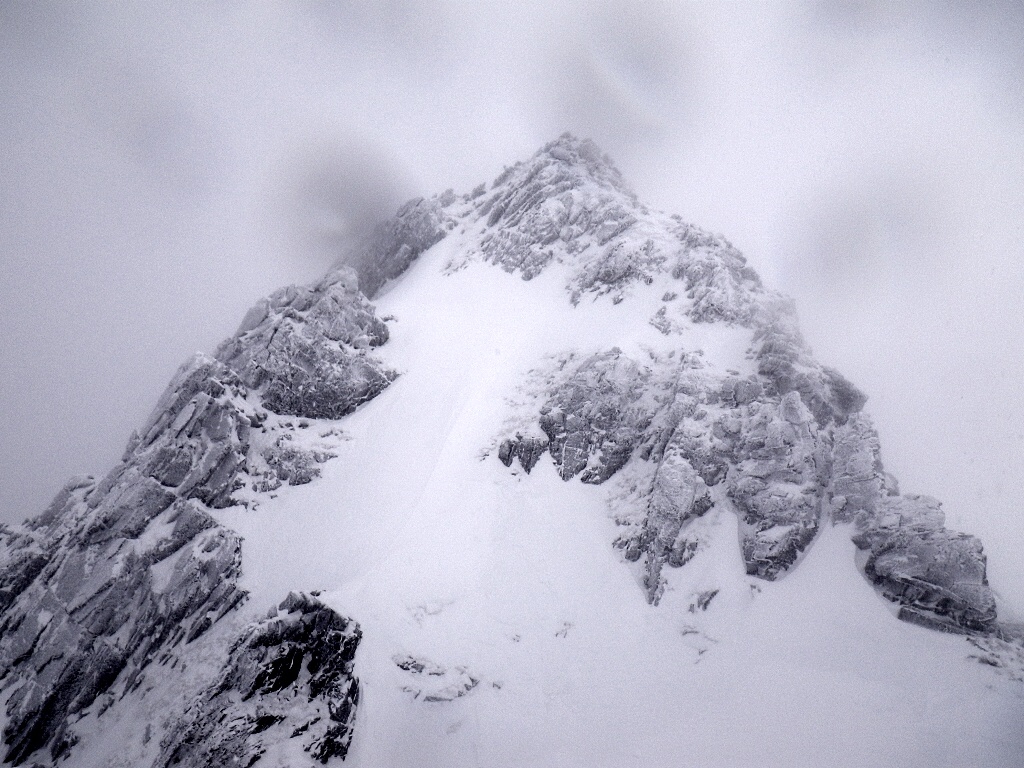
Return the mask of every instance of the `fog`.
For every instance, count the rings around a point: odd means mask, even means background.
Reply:
[[[724,4],[667,2],[466,3],[451,1],[70,3],[11,0],[0,5],[0,359],[5,367],[0,382],[0,520],[16,521],[38,513],[69,475],[107,471],[183,359],[230,334],[252,301],[283,284],[310,280],[324,271],[347,241],[413,195],[471,188],[566,130],[595,139],[613,158],[644,201],[730,237],[771,285],[795,296],[805,335],[822,361],[836,367],[869,394],[887,465],[907,490],[941,497],[951,525],[981,535],[990,555],[990,577],[1007,609],[1024,616],[1024,315],[1024,11],[1019,3],[987,4],[985,9],[944,3],[834,2]]]

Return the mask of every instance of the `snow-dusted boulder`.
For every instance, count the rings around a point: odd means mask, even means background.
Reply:
[[[387,341],[388,331],[358,288],[355,273],[349,269],[340,269],[309,288],[289,287],[273,294],[251,310],[235,335],[217,349],[216,358],[236,373],[245,385],[258,392],[264,406],[274,413],[319,418],[338,419],[386,389],[396,375],[368,351]]]
[[[359,683],[353,672],[355,654],[362,634],[357,623],[340,615],[312,595],[292,592],[266,619],[247,627],[235,642],[221,674],[168,729],[154,768],[210,768],[232,765],[253,765],[268,752],[278,753],[294,745],[322,764],[334,757],[344,760],[351,742],[359,697]],[[288,764],[298,765],[294,748]]]

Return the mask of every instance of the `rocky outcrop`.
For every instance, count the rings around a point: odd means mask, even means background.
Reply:
[[[876,432],[860,409],[866,398],[838,374],[815,363],[798,338],[789,334],[784,345],[777,334],[754,332],[751,354],[759,365],[757,375],[715,374],[696,353],[634,362],[617,350],[580,359],[568,355],[543,382],[535,425],[545,437],[516,435],[499,443],[499,458],[508,466],[517,458],[528,472],[546,449],[564,480],[579,476],[584,482],[603,483],[629,464],[629,485],[636,489],[629,506],[643,513],[626,512],[618,521],[627,529],[616,541],[628,561],[642,561],[648,600],[657,604],[664,585],[663,568],[685,566],[703,544],[697,521],[718,504],[735,512],[740,522],[740,548],[748,574],[769,580],[778,578],[797,564],[824,524],[854,523],[856,545],[867,552],[863,572],[885,597],[900,604],[902,619],[954,631],[991,631],[996,625],[995,603],[985,577],[985,557],[976,538],[946,529],[937,501],[899,494],[894,480],[882,469]]]
[[[335,454],[322,450],[309,450],[296,446],[292,437],[288,432],[279,435],[256,456],[250,455],[247,474],[252,484],[252,490],[259,492],[275,491],[284,484],[293,485],[305,485],[321,475],[320,465],[335,457]]]
[[[672,268],[672,277],[683,281],[689,304],[684,313],[696,323],[722,322],[750,327],[756,322],[767,294],[756,272],[747,265],[745,257],[723,237],[711,234],[684,222],[679,217],[673,217],[673,232],[681,248]]]
[[[0,678],[8,692],[5,760],[19,765],[44,746],[56,760],[76,742],[70,720],[114,685],[123,694],[138,685],[149,662],[179,644],[192,641],[245,597],[236,584],[240,566],[240,539],[217,524],[197,501],[177,496],[133,466],[119,468],[101,483],[74,481],[57,498],[53,506],[24,533],[8,536],[4,543],[17,554],[7,561],[0,581],[11,586],[5,595],[9,603],[0,622]],[[13,578],[27,562],[32,566]]]
[[[625,185],[619,172],[592,142],[565,135],[543,148],[531,159],[506,169],[494,182],[491,192],[481,197],[478,203],[479,216],[486,221],[488,232],[481,241],[483,257],[510,272],[519,272],[525,280],[532,279],[560,254],[576,255],[591,247],[605,247],[634,224],[637,219],[629,209],[635,204],[635,196]],[[631,271],[623,259],[623,269]]]
[[[877,517],[864,523],[854,538],[855,543],[868,554],[864,569],[865,574],[887,598],[900,604],[899,618],[927,626],[952,631],[989,631],[996,628],[996,604],[986,578],[986,560],[981,543],[976,537],[946,529],[940,505],[936,500],[920,496],[901,496],[882,499]]]
[[[244,465],[249,446],[250,429],[260,422],[254,410],[246,401],[247,389],[235,373],[218,361],[200,353],[182,366],[158,403],[147,425],[132,437],[123,460],[125,466],[133,467],[168,491],[184,498],[195,498],[214,508],[229,506],[237,482],[237,473]],[[150,511],[143,505],[134,517],[136,524],[144,524]],[[117,482],[113,474],[105,483]]]
[[[558,466],[562,478],[567,480],[579,474],[583,482],[598,484],[609,478],[628,461],[650,419],[649,405],[645,400],[644,381],[651,376],[617,349],[581,360],[569,359],[564,362],[562,379],[548,394],[547,402],[541,407],[539,425],[547,439],[547,449]]]
[[[855,522],[857,545],[868,551],[864,573],[886,597],[900,603],[902,618],[967,631],[986,631],[995,625],[994,601],[986,583],[984,554],[977,539],[945,529],[940,515],[917,497],[899,497],[893,480],[882,469],[875,432],[861,412],[867,398],[837,372],[818,363],[800,335],[792,302],[766,289],[744,258],[726,239],[642,207],[609,160],[590,142],[566,134],[496,178],[491,190],[474,197],[477,216],[487,221],[480,256],[528,280],[555,262],[568,266],[570,301],[609,294],[616,304],[627,299],[632,286],[658,284],[662,303],[649,321],[662,335],[680,338],[679,356],[639,362],[614,349],[582,359],[566,356],[537,389],[539,411],[499,444],[498,456],[509,467],[516,459],[528,473],[546,450],[563,478],[602,484],[632,462],[643,462],[630,477],[639,489],[632,500],[644,513],[626,515],[627,532],[616,541],[629,561],[643,560],[648,599],[659,600],[663,565],[681,566],[694,556],[701,543],[692,523],[717,504],[733,510],[740,520],[742,555],[749,575],[775,580],[795,565],[825,523]],[[685,349],[687,327],[714,323],[749,328],[753,376],[703,370],[698,350]]]
[[[290,435],[268,425],[269,412],[336,419],[379,393],[395,376],[367,352],[387,340],[387,329],[358,290],[352,270],[340,270],[309,288],[288,287],[253,307],[236,335],[221,346],[216,357],[197,355],[180,368],[144,428],[132,436],[121,463],[100,481],[79,478],[62,490],[48,510],[22,528],[0,530],[0,684],[7,694],[6,761],[19,764],[47,749],[56,760],[76,742],[72,721],[91,707],[101,694],[124,695],[140,685],[150,664],[198,638],[246,597],[237,584],[241,561],[241,539],[217,523],[208,510],[237,503],[233,494],[250,480],[256,492],[311,481],[330,454],[291,444]],[[340,755],[348,745],[348,715],[338,716],[312,749],[319,756]],[[316,678],[323,691],[341,682],[323,683],[325,672]]]
[[[774,306],[766,311],[754,335],[752,350],[758,363],[758,374],[768,391],[781,395],[796,391],[821,427],[834,422],[842,425],[849,416],[860,411],[867,400],[866,396],[837,372],[816,362],[796,328],[795,315],[790,307]]]
[[[369,350],[387,341],[388,331],[359,290],[355,273],[348,268],[331,273],[317,284],[307,288],[291,286],[273,294],[250,310],[236,334],[217,349],[216,358],[235,373],[248,388],[258,393],[264,407],[277,414],[334,419],[344,416],[385,389],[397,375],[370,354]]]
[[[248,627],[233,645],[222,673],[167,730],[154,768],[217,768],[228,765],[251,766],[268,752],[296,740],[310,757],[324,764],[334,757],[344,760],[351,742],[359,696],[359,683],[353,672],[355,654],[361,638],[360,626],[323,604],[313,595],[292,592],[266,619]]]
[[[521,466],[528,474],[534,467],[548,449],[549,442],[546,437],[530,436],[524,436],[518,432],[514,437],[504,440],[499,447],[499,458],[506,467],[510,467],[517,458]]]
[[[367,241],[353,249],[343,260],[346,265],[354,268],[358,276],[358,287],[366,297],[373,298],[385,283],[402,275],[421,254],[443,238],[455,224],[444,212],[443,208],[456,200],[454,194],[450,192],[433,199],[416,198],[403,205],[392,219],[377,226]]]
[[[240,566],[240,539],[217,524],[206,509],[228,504],[240,465],[244,464],[251,422],[237,378],[220,363],[199,355],[178,372],[145,428],[132,439],[121,464],[100,481],[77,479],[68,484],[45,512],[20,531],[6,531],[7,556],[0,579],[4,608],[0,623],[0,679],[11,694],[7,701],[6,760],[18,764],[45,746],[54,759],[64,753],[75,740],[68,719],[89,707],[99,695],[114,686],[124,694],[139,683],[149,662],[172,648],[195,639],[245,597],[236,584]]]
[[[856,531],[853,540],[865,554],[864,573],[886,598],[898,604],[901,619],[947,631],[991,632],[997,628],[995,599],[986,579],[986,559],[981,542],[976,537],[944,528],[945,516],[938,501],[926,496],[900,495],[895,479],[886,473],[881,461],[878,436],[867,417],[860,413],[835,431],[830,484],[825,501],[835,522],[853,522]]]
[[[592,141],[565,134],[538,151],[532,158],[506,169],[494,182],[490,191],[475,197],[475,215],[486,225],[479,252],[481,258],[530,280],[553,263],[567,264],[571,270],[567,290],[574,305],[585,298],[607,295],[620,302],[632,284],[651,285],[659,275],[668,275],[680,282],[679,289],[671,293],[672,313],[667,306],[657,322],[667,328],[673,327],[675,315],[695,323],[724,322],[753,327],[767,297],[782,298],[766,291],[742,254],[721,236],[708,233],[679,219],[652,212],[640,203],[612,162]]]

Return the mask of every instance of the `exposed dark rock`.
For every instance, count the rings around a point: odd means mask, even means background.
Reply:
[[[228,506],[236,486],[236,472],[244,463],[248,449],[251,410],[243,400],[246,390],[236,375],[219,362],[204,355],[197,355],[182,366],[161,398],[148,423],[131,441],[125,455],[123,467],[131,466],[160,484],[133,486],[124,483],[112,473],[104,482],[110,486],[119,485],[118,494],[127,496],[113,505],[123,525],[143,526],[176,496],[195,498],[214,508]],[[126,518],[119,513],[121,509],[135,510]]]
[[[900,618],[929,626],[956,631],[990,631],[996,628],[996,604],[986,579],[986,560],[981,542],[975,537],[943,528],[944,518],[939,501],[923,496],[883,497],[874,520],[862,520],[862,528],[854,538],[855,544],[869,552],[864,570],[867,577],[878,586],[885,597],[901,605]]]
[[[82,711],[117,681],[121,691],[131,690],[154,655],[186,640],[196,625],[222,615],[244,597],[234,584],[240,568],[240,542],[236,536],[218,526],[196,502],[179,498],[168,506],[160,494],[136,493],[137,489],[153,489],[152,482],[133,467],[119,471],[114,486],[90,509],[98,490],[88,486],[77,489],[77,503],[67,505],[63,515],[35,533],[40,536],[35,545],[48,554],[45,564],[7,607],[0,625],[0,674],[12,694],[7,702],[6,761],[20,764],[36,751],[49,745],[54,759],[75,741],[68,719]],[[137,525],[139,507],[125,506],[125,499],[159,498],[146,525]],[[142,531],[153,531],[154,535],[141,539]],[[85,489],[91,490],[93,498],[86,499]]]
[[[651,420],[648,405],[642,401],[645,382],[651,375],[616,349],[578,361],[567,363],[570,372],[550,394],[540,413],[539,426],[548,439],[548,447],[563,479],[567,480],[579,474],[583,482],[598,484],[609,478],[627,462]]]
[[[500,444],[498,458],[507,466],[511,466],[513,460],[517,458],[525,471],[530,472],[548,448],[548,440],[543,437],[525,437],[517,432],[514,438],[507,439]]]
[[[252,309],[236,335],[218,347],[216,358],[237,374],[246,386],[259,392],[264,406],[274,413],[319,418],[338,419],[374,397],[389,385],[396,375],[367,351],[388,339],[387,327],[374,315],[372,307],[358,290],[355,273],[345,268],[332,273],[311,288],[290,287],[277,292]]]
[[[309,595],[292,592],[268,618],[247,627],[234,644],[219,679],[198,696],[186,712],[170,724],[154,768],[217,768],[228,765],[251,765],[275,745],[291,738],[302,738],[304,749],[316,760],[326,764],[331,757],[345,758],[351,742],[360,687],[353,671],[355,653],[361,638],[359,626]]]
[[[366,242],[358,246],[342,261],[354,269],[358,275],[358,286],[365,296],[373,298],[384,284],[405,272],[415,259],[445,236],[449,222],[443,211],[444,207],[454,201],[454,195],[442,196],[437,199],[427,200],[419,198],[410,201],[401,207],[394,218],[379,225]]]
[[[311,288],[288,288],[259,303],[248,315],[237,335],[219,348],[218,359],[198,354],[179,369],[144,428],[131,438],[121,463],[100,481],[76,480],[64,488],[44,514],[19,530],[0,530],[0,679],[7,692],[6,761],[20,764],[46,746],[55,760],[76,742],[72,720],[105,692],[124,694],[142,683],[151,660],[166,659],[177,646],[196,640],[246,596],[236,585],[241,558],[239,537],[216,523],[207,510],[235,503],[232,494],[243,484],[250,462],[262,465],[275,482],[303,483],[314,479],[324,455],[261,436],[258,451],[253,451],[253,432],[267,420],[250,395],[255,388],[268,408],[300,415],[338,417],[378,393],[394,376],[366,352],[387,340],[387,330],[355,287],[355,274],[345,270],[333,273]],[[336,721],[309,748],[318,756],[341,754],[347,744],[347,728]],[[260,683],[265,688],[286,681],[295,671],[285,658],[274,682]]]

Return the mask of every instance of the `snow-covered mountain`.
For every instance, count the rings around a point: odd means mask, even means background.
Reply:
[[[978,539],[946,528],[938,500],[902,493],[881,463],[879,443],[857,387],[816,361],[800,336],[791,302],[767,288],[727,240],[645,207],[594,144],[565,135],[471,192],[411,201],[317,284],[280,290],[251,309],[232,339],[184,364],[118,465],[104,478],[74,478],[43,514],[19,528],[0,530],[0,667],[8,763],[85,766],[297,766],[336,762],[359,766],[1020,766],[1024,760],[1024,631],[1000,621]]]

